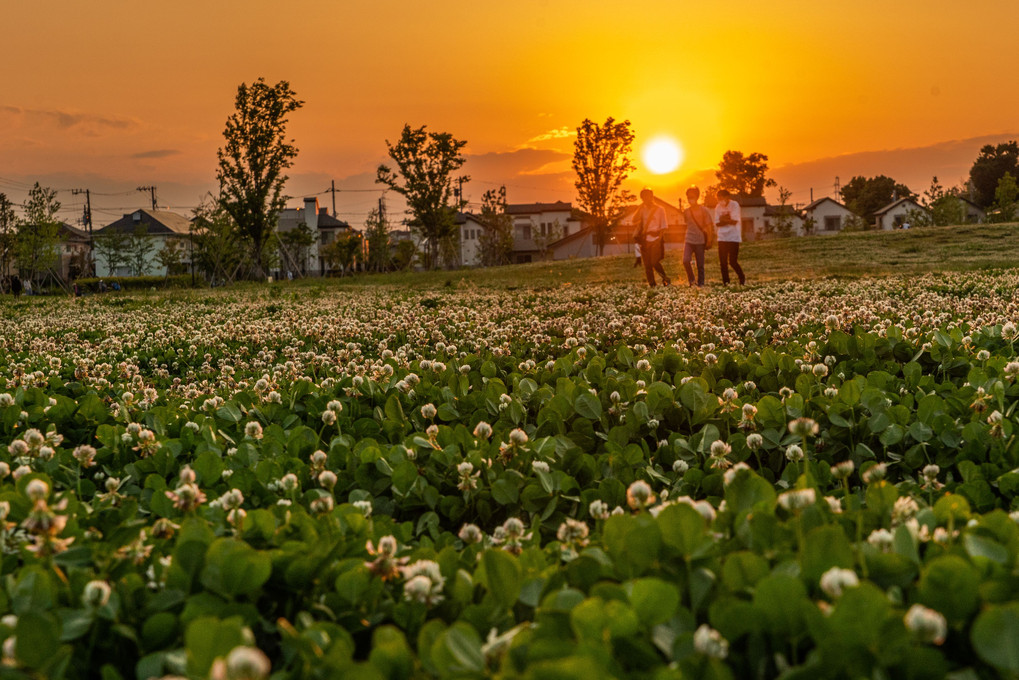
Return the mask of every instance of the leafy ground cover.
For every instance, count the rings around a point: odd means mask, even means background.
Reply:
[[[1018,674],[1019,449],[1016,442],[1018,271],[1006,270],[852,280],[778,281],[741,290],[697,291],[589,283],[539,290],[454,286],[431,289],[324,287],[103,296],[73,300],[27,300],[0,304],[0,639],[4,677],[41,677],[518,678],[992,678]]]

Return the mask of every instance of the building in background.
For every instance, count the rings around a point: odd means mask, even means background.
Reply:
[[[350,237],[354,231],[349,224],[330,215],[327,208],[319,206],[317,197],[305,198],[302,208],[286,208],[279,213],[277,229],[278,245],[280,257],[279,276],[320,276],[330,272],[326,261],[321,255],[321,251],[340,238]]]
[[[97,240],[112,235],[119,235],[126,239],[144,237],[150,239],[143,258],[132,257],[129,252],[126,258],[112,270],[107,260],[101,256],[98,247],[96,254],[96,275],[100,277],[119,276],[164,276],[168,273],[166,267],[161,264],[156,254],[171,240],[178,240],[182,249],[184,261],[189,257],[186,243],[190,234],[190,220],[186,217],[169,211],[159,210],[139,209],[122,217],[94,232],[94,236]]]
[[[849,222],[858,217],[843,204],[829,197],[823,197],[812,202],[803,209],[804,217],[813,218],[815,224],[813,230],[813,234],[830,234],[840,232]]]

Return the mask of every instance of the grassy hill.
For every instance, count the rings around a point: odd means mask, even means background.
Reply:
[[[907,231],[867,232],[769,240],[743,243],[740,259],[750,283],[772,280],[899,275],[932,271],[1019,267],[1019,224],[919,228]],[[431,272],[409,272],[351,277],[337,282],[345,286],[386,285],[424,287],[464,284],[498,288],[537,287],[589,283],[622,283],[643,281],[643,269],[633,267],[633,256],[613,256],[489,268]],[[664,266],[676,282],[685,283],[681,251],[669,251]],[[706,268],[708,285],[719,284],[720,278],[716,249],[708,252]],[[313,280],[303,285],[316,285]]]

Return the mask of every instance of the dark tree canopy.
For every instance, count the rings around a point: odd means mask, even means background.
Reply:
[[[287,178],[285,171],[292,166],[298,151],[292,140],[287,140],[286,129],[289,115],[303,105],[286,80],[270,86],[262,77],[250,85],[240,84],[235,100],[235,111],[227,120],[224,132],[225,146],[217,151],[219,163],[217,177],[220,187],[219,203],[234,222],[242,239],[248,246],[255,275],[261,277],[267,268],[274,251],[266,246],[275,230],[279,212],[286,206],[282,191]]]
[[[629,120],[618,123],[610,116],[602,126],[586,118],[577,129],[572,165],[577,177],[575,184],[578,194],[578,206],[594,218],[595,237],[600,254],[603,250],[611,222],[620,213],[623,206],[634,200],[634,196],[622,188],[622,184],[635,167],[630,158],[634,137]]]
[[[760,153],[752,153],[746,157],[741,151],[726,151],[715,174],[718,182],[713,189],[712,194],[719,189],[726,189],[735,195],[743,196],[762,197],[765,189],[776,185],[775,180],[765,177],[768,170],[768,156]]]
[[[485,226],[479,239],[480,258],[483,265],[488,266],[507,264],[511,261],[513,245],[513,221],[512,216],[506,213],[506,187],[502,186],[498,189],[492,189],[485,192],[482,198],[481,219]]]
[[[905,185],[897,182],[893,179],[883,175],[870,178],[855,176],[842,187],[841,195],[846,207],[856,214],[870,221],[876,212],[897,199],[914,196],[913,192]]]
[[[426,132],[426,125],[415,129],[406,124],[396,145],[386,141],[390,157],[396,165],[396,171],[384,164],[378,166],[376,182],[387,186],[406,198],[410,218],[408,225],[427,243],[429,267],[438,267],[442,258],[450,265],[457,264],[459,250],[455,218],[456,212],[466,204],[462,196],[454,196],[453,181],[462,183],[470,180],[468,176],[453,177],[467,160],[460,152],[468,142],[454,138],[450,133]]]
[[[57,263],[60,222],[55,217],[61,205],[56,199],[57,192],[36,182],[23,206],[24,217],[18,226],[15,248],[15,255],[19,273],[33,280]]]
[[[974,195],[974,202],[985,208],[990,207],[995,201],[995,192],[999,182],[1006,173],[1010,173],[1014,177],[1019,176],[1019,142],[1014,140],[996,145],[984,145],[969,171]]]

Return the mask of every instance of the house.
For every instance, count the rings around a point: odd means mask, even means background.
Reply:
[[[558,260],[593,257],[600,255],[596,235],[596,231],[589,216],[577,214],[581,227],[549,245],[548,259]],[[635,227],[633,222],[640,204],[636,203],[625,207],[620,216],[608,230],[607,239],[601,254],[608,255],[635,254],[635,243],[633,238]],[[663,238],[666,250],[682,250],[685,242],[686,226],[681,209],[655,196],[655,203],[663,207],[666,214],[667,228]]]
[[[481,240],[483,232],[488,228],[479,216],[469,213],[458,212],[455,219],[459,231],[460,241],[460,266],[476,267],[482,265],[481,248]]]
[[[190,235],[190,222],[188,218],[169,211],[159,210],[139,209],[103,227],[95,232],[95,238],[100,240],[107,236],[114,235],[130,236],[140,233],[150,238],[151,242],[142,257],[140,272],[136,262],[130,262],[130,256],[123,256],[111,270],[109,259],[103,256],[101,247],[97,249],[95,266],[97,276],[130,276],[138,274],[146,276],[167,276],[166,267],[159,262],[157,255],[169,240],[177,240],[184,242]],[[185,249],[182,257],[185,262],[189,256]],[[126,253],[127,248],[119,248]]]
[[[767,200],[762,196],[741,196],[732,197],[740,206],[742,226],[741,233],[743,241],[751,241],[766,233],[765,222],[768,207]]]
[[[90,276],[92,272],[89,260],[91,238],[88,232],[65,223],[61,221],[58,231],[58,257],[54,269],[58,276],[67,282],[84,276]]]
[[[763,218],[763,232],[757,234],[757,239],[766,236],[802,236],[804,220],[801,212],[791,205],[775,205],[767,204],[765,208]],[[782,218],[787,218],[789,223],[789,229],[787,233],[782,233],[778,231]]]
[[[918,203],[913,198],[907,197],[896,200],[875,212],[875,225],[877,229],[887,230],[908,227],[912,213],[921,213],[929,215],[929,211]]]
[[[964,197],[958,197],[962,204],[966,223],[973,223],[980,224],[986,221],[987,215],[985,210],[970,200]]]
[[[815,224],[812,233],[819,234],[829,234],[839,232],[851,219],[858,217],[843,204],[829,197],[825,197],[815,200],[802,210],[806,218],[813,218]]]
[[[350,235],[353,230],[349,224],[330,215],[326,207],[319,207],[317,197],[304,198],[303,208],[288,208],[281,210],[278,216],[277,231],[279,242],[281,275],[323,275],[327,273],[328,265],[320,255],[320,250],[342,237]],[[303,239],[298,232],[304,232]]]
[[[506,204],[505,209],[506,214],[512,216],[514,237],[513,254],[513,263],[519,263],[535,261],[548,258],[551,244],[561,239],[576,233],[584,227],[583,221],[570,202],[557,201],[552,203]]]

